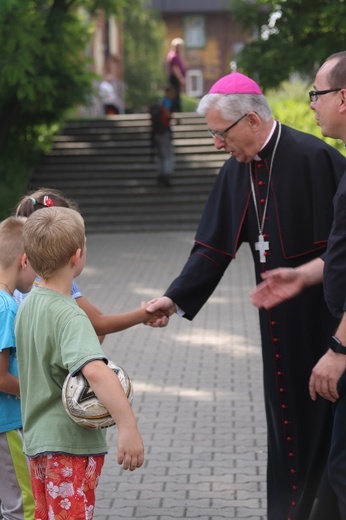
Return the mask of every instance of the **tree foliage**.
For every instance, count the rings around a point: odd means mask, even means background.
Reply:
[[[233,0],[232,6],[237,20],[243,27],[254,35],[237,58],[238,68],[258,80],[263,88],[276,87],[293,73],[299,72],[309,83],[315,75],[316,70],[328,55],[345,49],[346,33],[345,17],[346,13],[346,4],[344,0]]]
[[[0,5],[0,122],[0,151],[13,133],[19,134],[25,138],[28,133],[35,133],[35,127],[43,123],[48,124],[59,121],[67,109],[86,100],[91,92],[92,78],[89,60],[85,52],[90,36],[90,28],[88,17],[101,8],[108,12],[117,12],[125,0],[1,0]]]
[[[283,123],[304,132],[312,134],[326,142],[335,148],[344,155],[346,155],[344,143],[340,140],[322,136],[321,129],[316,123],[316,119],[314,113],[311,109],[306,84],[301,81],[286,81],[281,84],[279,89],[268,90],[266,94],[269,104],[273,112],[274,117]]]
[[[146,0],[131,0],[128,5],[124,8],[123,20],[124,26],[124,72],[126,105],[129,110],[137,110],[145,108],[152,99],[157,96],[157,90],[162,88],[164,79],[163,54],[162,56],[163,43],[165,36],[165,28],[160,18],[158,13],[149,8],[151,3]]]
[[[40,152],[61,123],[68,109],[87,101],[92,91],[93,76],[86,50],[92,34],[91,20],[100,8],[108,14],[117,14],[127,0],[0,0],[0,7],[0,168],[0,207],[1,217],[5,216],[16,200],[20,192],[26,188],[28,174],[32,165]]]

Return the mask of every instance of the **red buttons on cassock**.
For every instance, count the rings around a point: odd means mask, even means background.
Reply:
[[[274,339],[273,337],[273,342],[276,343],[277,343],[281,340],[279,338],[275,337]]]
[[[277,321],[271,321],[271,326],[276,326],[277,325]]]
[[[260,186],[264,186],[265,184],[265,182],[261,180],[261,181],[258,182],[259,187]]]

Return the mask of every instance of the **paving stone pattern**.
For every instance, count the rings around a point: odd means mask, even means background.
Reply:
[[[237,519],[264,520],[266,516],[265,474],[266,470],[266,431],[264,414],[260,341],[257,313],[249,301],[249,293],[254,284],[252,261],[247,247],[243,246],[215,292],[192,323],[173,315],[167,328],[155,329],[141,325],[107,337],[103,347],[108,356],[128,371],[134,383],[135,395],[133,407],[145,445],[146,459],[144,466],[132,473],[123,471],[116,462],[116,426],[107,431],[109,450],[97,492],[95,520],[124,519],[167,520],[180,518],[206,520]],[[78,282],[83,294],[106,313],[126,312],[139,306],[141,301],[160,296],[174,277],[179,273],[192,246],[193,233],[187,232],[160,233],[98,234],[88,236],[88,250],[87,265]]]

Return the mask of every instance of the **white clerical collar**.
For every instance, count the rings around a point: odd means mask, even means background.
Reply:
[[[277,125],[277,121],[274,119],[272,127],[265,142],[260,150],[261,151],[267,145],[271,138],[272,137]],[[257,153],[252,160],[258,161],[262,160],[260,156]]]

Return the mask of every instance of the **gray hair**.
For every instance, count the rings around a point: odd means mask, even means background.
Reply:
[[[247,113],[254,112],[265,121],[269,121],[272,116],[272,112],[264,95],[240,94],[226,94],[208,93],[201,99],[197,108],[197,112],[201,115],[205,116],[209,109],[214,108],[220,111],[221,117],[227,120],[231,120],[236,119]]]

